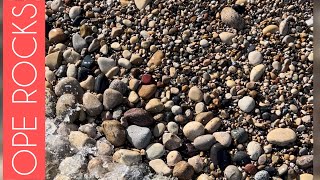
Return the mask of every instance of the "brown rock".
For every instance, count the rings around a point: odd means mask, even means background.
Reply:
[[[146,100],[151,98],[155,93],[157,89],[157,86],[153,84],[149,84],[151,85],[142,85],[139,90],[138,93],[138,95],[142,98]]]
[[[61,64],[62,60],[62,52],[60,51],[58,51],[47,55],[45,59],[45,64],[48,68],[49,67],[50,70],[54,70],[58,68]]]
[[[105,134],[106,138],[109,142],[115,146],[120,146],[124,144],[126,140],[126,133],[125,129],[121,124],[119,121],[115,120],[107,120],[102,123],[103,133]]]
[[[90,26],[84,24],[84,26],[83,24],[80,28],[80,36],[83,38],[91,34],[92,32],[92,28],[91,30]]]
[[[154,119],[153,118],[146,110],[139,108],[133,108],[131,109],[130,109],[124,113],[124,118],[130,123],[140,126],[149,126],[153,124],[154,123]]]
[[[159,50],[157,51],[156,51],[148,62],[147,64],[149,67],[160,66],[162,62],[162,60],[165,56],[166,55],[162,52],[164,51]]]
[[[50,30],[48,37],[49,37],[49,41],[52,43],[60,43],[65,41],[66,39],[66,35],[64,33],[63,29],[59,28],[55,28],[55,29]]]
[[[182,161],[178,162],[175,166],[173,170],[173,176],[178,178],[182,180],[191,180],[194,173],[194,170],[192,166],[185,161]]]

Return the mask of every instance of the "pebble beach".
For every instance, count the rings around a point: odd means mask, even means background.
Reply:
[[[313,180],[313,0],[136,0],[54,0],[46,2],[46,46],[45,69],[46,103],[46,179],[55,180],[210,180],[216,179],[239,180],[295,180]]]

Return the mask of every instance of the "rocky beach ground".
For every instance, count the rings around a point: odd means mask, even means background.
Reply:
[[[46,2],[46,56],[45,60],[46,96],[46,178],[54,180],[122,180],[162,179],[201,180],[225,179],[232,180],[269,180],[292,179],[309,180],[313,179],[313,117],[313,2],[309,0],[175,0],[105,0],[101,1],[85,0],[55,0]]]

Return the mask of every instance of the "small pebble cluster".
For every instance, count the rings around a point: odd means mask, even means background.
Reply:
[[[311,180],[313,168],[313,117],[313,29],[313,0],[138,0],[55,0],[46,2],[46,56],[45,60],[46,96],[46,179],[59,180],[140,180],[144,179],[175,180],[210,180],[217,179],[240,180],[272,180],[290,179]]]

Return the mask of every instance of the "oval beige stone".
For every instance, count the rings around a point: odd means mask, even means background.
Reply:
[[[296,134],[292,129],[286,128],[278,128],[269,132],[267,136],[267,141],[273,144],[280,146],[285,146],[295,141],[296,139]]]

